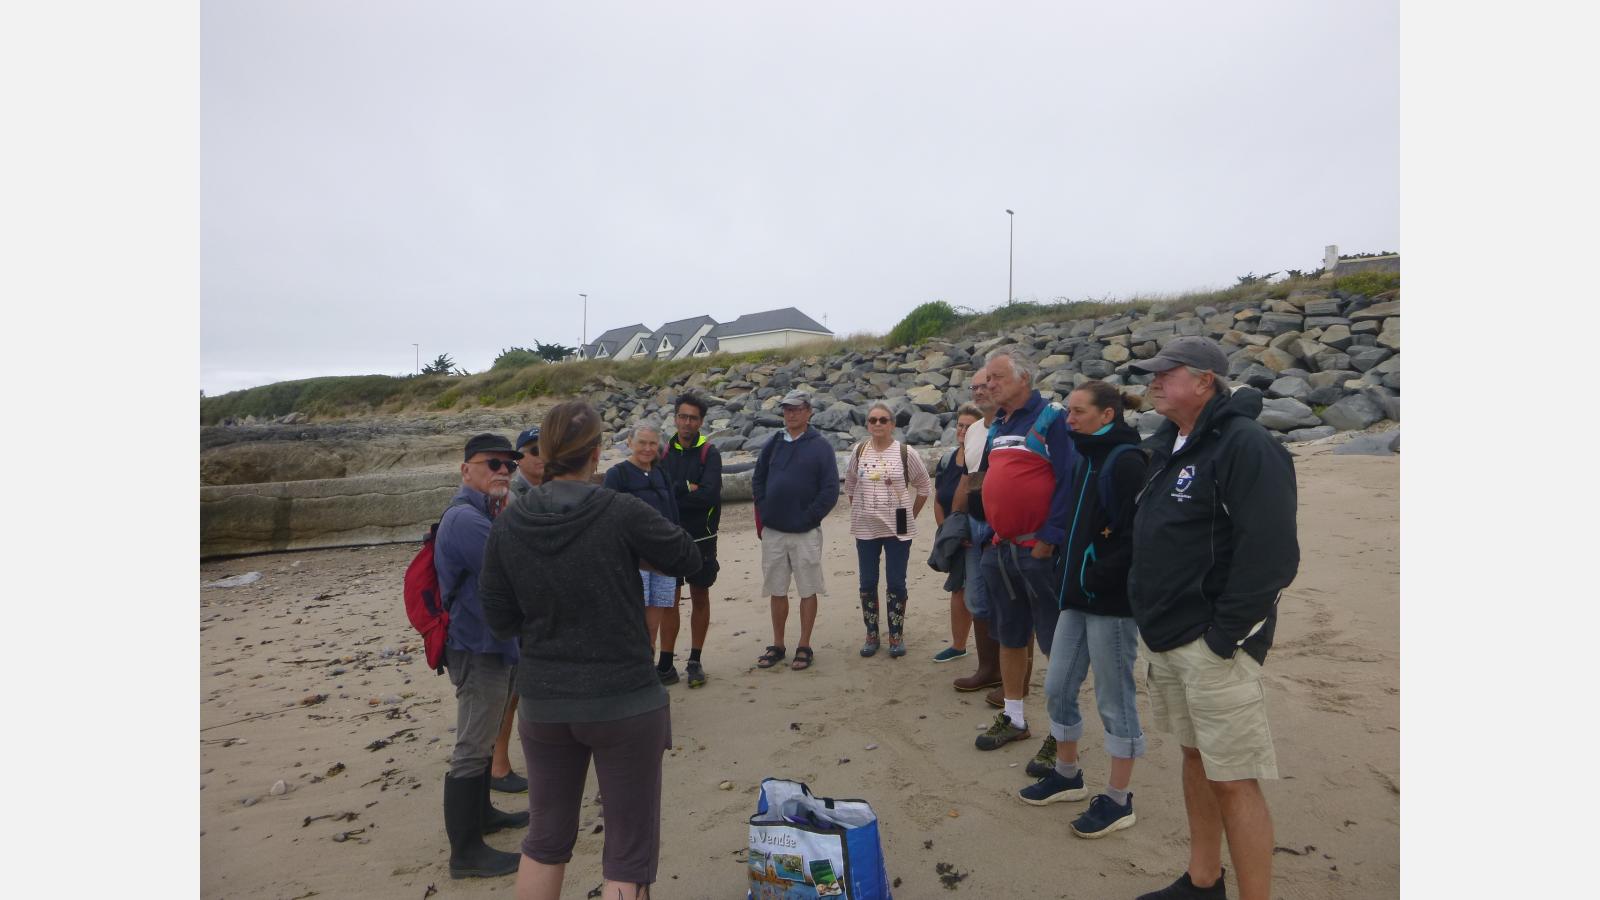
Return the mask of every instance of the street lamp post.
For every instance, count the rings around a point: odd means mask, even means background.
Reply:
[[[582,298],[583,314],[582,339],[580,345],[584,347],[587,343],[586,336],[587,306],[587,293],[581,293],[578,295]]]
[[[414,342],[413,345],[415,353],[415,373],[420,375],[420,344]]]
[[[1013,286],[1014,239],[1014,210],[1006,209],[1008,217],[1010,236],[1008,242],[1008,293],[1007,306],[1014,301]]]

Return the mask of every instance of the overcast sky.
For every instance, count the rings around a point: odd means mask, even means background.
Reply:
[[[1318,267],[1326,243],[1348,252],[1399,250],[1398,8],[1396,2],[841,3],[550,3],[393,0],[207,0],[202,5],[202,388],[209,394],[297,377],[411,371],[417,341],[424,362],[443,351],[478,372],[505,346],[580,342],[580,292],[589,294],[588,337],[614,326],[708,314],[721,321],[764,309],[794,305],[840,334],[885,331],[917,304],[936,299],[984,310],[1007,299],[1007,207],[1015,210],[1015,296],[1025,299],[1121,297],[1229,285],[1242,273]]]

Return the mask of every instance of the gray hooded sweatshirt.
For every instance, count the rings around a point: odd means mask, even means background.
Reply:
[[[488,538],[478,589],[487,622],[496,637],[519,639],[521,655],[516,681],[523,715],[536,722],[555,723],[611,721],[651,712],[669,701],[656,673],[645,621],[639,565],[644,561],[668,576],[688,576],[701,568],[700,553],[685,531],[636,498],[581,482],[553,481],[527,492],[498,515]]]

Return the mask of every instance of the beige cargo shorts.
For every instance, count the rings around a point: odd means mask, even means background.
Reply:
[[[780,532],[769,527],[763,530],[761,541],[763,583],[765,594],[770,597],[782,597],[788,595],[791,576],[799,597],[804,598],[825,593],[822,560],[822,531],[820,527],[801,533]]]
[[[1155,728],[1175,735],[1181,745],[1199,750],[1208,780],[1278,779],[1275,752],[1267,719],[1261,665],[1241,649],[1229,661],[1217,657],[1201,638],[1166,652],[1152,652],[1141,638],[1139,643],[1147,661],[1147,677]]]

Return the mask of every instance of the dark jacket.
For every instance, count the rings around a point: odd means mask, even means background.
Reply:
[[[1181,451],[1172,452],[1178,429],[1169,421],[1145,444],[1154,450],[1146,483],[1139,496],[1133,536],[1133,559],[1128,586],[1131,608],[1145,642],[1155,652],[1170,650],[1202,637],[1217,656],[1230,659],[1238,646],[1263,663],[1274,634],[1278,596],[1294,579],[1300,559],[1296,534],[1296,487],[1292,456],[1255,419],[1262,406],[1260,392],[1242,387],[1229,395],[1219,394],[1206,405]]]
[[[447,646],[475,653],[498,654],[508,666],[518,662],[518,649],[515,641],[498,639],[489,630],[480,601],[480,575],[485,546],[492,524],[487,495],[463,484],[443,514],[435,539],[434,562],[441,589],[447,593],[454,590],[447,641]]]
[[[763,527],[789,533],[803,533],[819,527],[836,503],[839,495],[839,474],[834,449],[816,430],[808,427],[797,439],[788,442],[784,431],[773,434],[761,451],[752,475],[752,495]]]
[[[709,445],[704,435],[697,435],[697,440],[688,447],[681,446],[675,433],[668,441],[665,455],[659,465],[666,475],[673,489],[679,513],[679,524],[697,540],[717,536],[720,520],[720,498],[722,487],[722,462],[719,449]],[[689,490],[690,483],[698,486],[695,490]],[[701,462],[702,451],[706,461]]]
[[[622,719],[659,709],[669,702],[655,670],[655,660],[645,624],[639,563],[641,559],[668,576],[688,576],[701,568],[701,554],[684,530],[635,497],[573,481],[552,481],[530,491],[500,514],[489,534],[479,588],[487,621],[497,636],[520,638],[521,658],[516,677],[522,715],[535,722],[590,722]]]
[[[625,459],[612,466],[606,473],[603,480],[603,487],[636,497],[649,505],[669,521],[677,524],[679,520],[678,508],[668,478],[659,465],[653,465],[649,472],[645,472],[631,461]]]
[[[1118,418],[1107,433],[1100,435],[1070,433],[1081,458],[1074,471],[1071,495],[1075,507],[1066,546],[1066,568],[1060,605],[1094,614],[1131,617],[1127,594],[1127,578],[1132,559],[1132,529],[1136,497],[1143,484],[1148,462],[1137,431]],[[1118,454],[1110,474],[1112,508],[1109,512],[1102,506],[1101,487],[1105,462],[1114,447],[1121,445],[1133,447]]]

